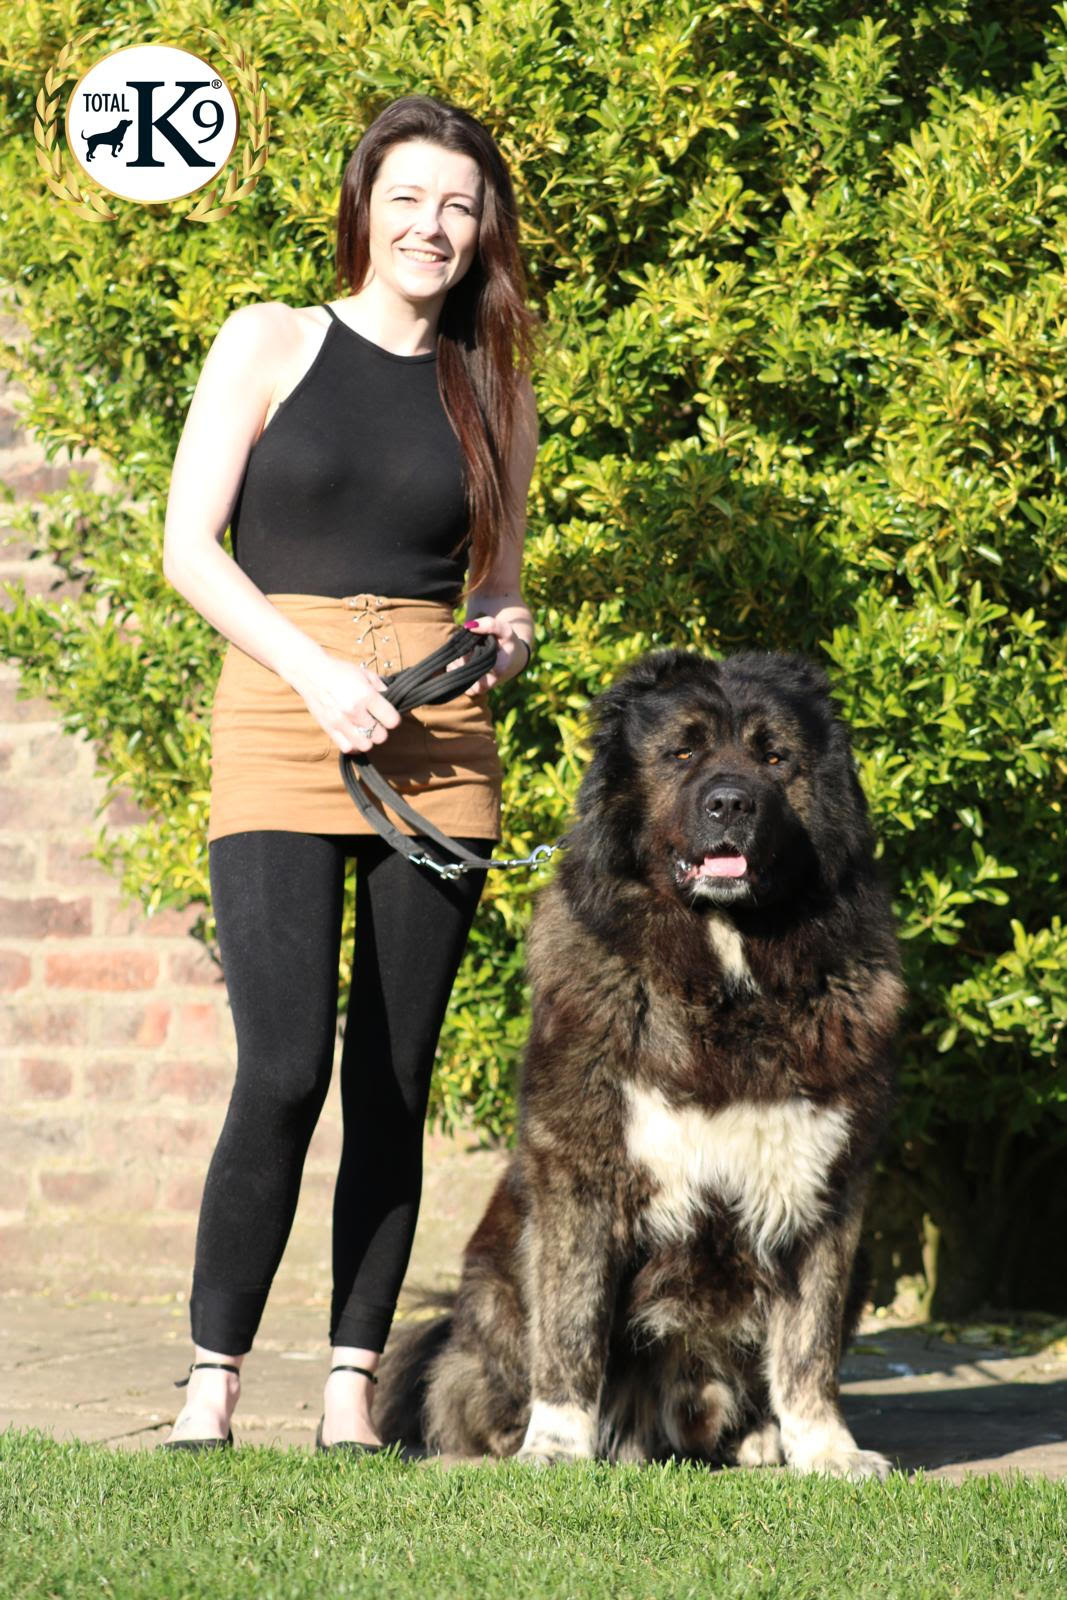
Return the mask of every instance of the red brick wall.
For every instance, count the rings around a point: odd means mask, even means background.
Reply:
[[[116,882],[86,855],[102,820],[119,828],[138,816],[122,797],[97,814],[105,787],[87,739],[65,735],[48,701],[17,699],[18,670],[0,662],[0,1095],[0,1289],[185,1298],[188,1291],[197,1211],[206,1167],[224,1117],[236,1056],[224,982],[202,944],[187,935],[199,908],[147,917],[120,897]],[[310,1151],[292,1240],[274,1291],[284,1298],[326,1297],[332,1187],[340,1145],[337,1073]],[[70,469],[46,464],[41,448],[18,426],[18,390],[0,383],[0,477],[24,500],[61,485]],[[32,592],[42,593],[60,576],[0,526],[0,579],[21,579]],[[0,317],[0,338],[20,337],[13,319]]]

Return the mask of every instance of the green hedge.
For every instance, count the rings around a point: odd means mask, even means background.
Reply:
[[[534,668],[495,697],[507,775],[505,846],[516,853],[560,833],[582,767],[582,707],[621,665],[652,646],[800,648],[825,661],[850,722],[896,900],[912,1000],[902,1036],[902,1089],[873,1234],[882,1286],[923,1259],[934,1305],[950,1311],[989,1297],[1064,1307],[1067,1277],[1046,1264],[1067,1220],[1054,1178],[1067,1148],[1064,969],[1065,525],[1067,7],[887,4],[874,21],[851,4],[692,0],[487,0],[482,4],[176,5],[157,28],[144,4],[82,4],[79,25],[104,24],[109,49],[155,36],[209,50],[199,18],[249,47],[269,94],[273,142],[262,182],[222,223],[183,223],[180,208],[122,206],[116,224],[87,223],[49,195],[34,164],[32,101],[63,40],[64,8],[44,5],[48,38],[21,9],[3,15],[0,277],[14,286],[33,346],[5,357],[31,391],[28,419],[52,454],[92,446],[109,461],[123,492],[106,498],[76,485],[12,516],[64,569],[87,578],[83,600],[57,605],[18,594],[0,625],[0,651],[98,743],[103,770],[154,818],[100,851],[147,907],[206,897],[207,709],[219,660],[219,638],[162,580],[159,554],[170,464],[205,349],[230,308],[254,299],[319,302],[334,292],[332,224],[342,166],[363,127],[397,93],[427,91],[467,104],[494,129],[517,177],[534,299],[546,322],[536,376],[544,440],[531,496],[526,589],[542,638]],[[534,884],[511,877],[486,892],[441,1049],[434,1112],[506,1136],[526,1019],[521,940]]]

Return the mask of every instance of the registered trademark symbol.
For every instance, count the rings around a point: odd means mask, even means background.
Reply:
[[[215,90],[219,89],[222,85],[220,80],[216,78],[211,81],[210,87]]]

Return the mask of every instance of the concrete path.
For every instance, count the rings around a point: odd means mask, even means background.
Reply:
[[[968,1474],[1019,1472],[1056,1478],[1067,1477],[1067,1353],[1053,1349],[1025,1356],[1008,1354],[1002,1345],[945,1341],[921,1326],[888,1326],[869,1319],[846,1358],[842,1368],[844,1412],[860,1445],[881,1451],[908,1472],[923,1468],[928,1475],[958,1481]]]
[[[1067,1478],[1067,1357],[1051,1353],[1012,1358],[999,1349],[948,1344],[918,1327],[879,1328],[861,1335],[845,1361],[843,1389],[845,1412],[861,1446],[885,1452],[903,1469],[959,1481],[966,1474],[1012,1471]],[[184,1375],[191,1357],[185,1308],[21,1297],[0,1300],[0,1428],[40,1428],[59,1440],[77,1439],[130,1449],[150,1448],[165,1437],[183,1399],[173,1380]],[[319,1308],[284,1305],[267,1308],[255,1348],[244,1365],[244,1395],[233,1425],[237,1443],[310,1449],[319,1415],[328,1355]]]

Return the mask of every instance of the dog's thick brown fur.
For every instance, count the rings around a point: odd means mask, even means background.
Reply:
[[[860,1477],[888,1472],[884,1457],[858,1447],[839,1412],[837,1365],[862,1299],[854,1268],[866,1186],[886,1118],[891,1086],[890,1046],[903,996],[888,902],[875,874],[867,818],[844,727],[834,714],[824,676],[801,658],[750,653],[716,663],[694,654],[664,650],[642,660],[594,702],[595,744],[561,869],[538,897],[527,949],[534,1012],[521,1085],[518,1147],[466,1249],[461,1283],[451,1316],[396,1334],[383,1364],[378,1417],[384,1436],[458,1455],[645,1460],[675,1455]]]

